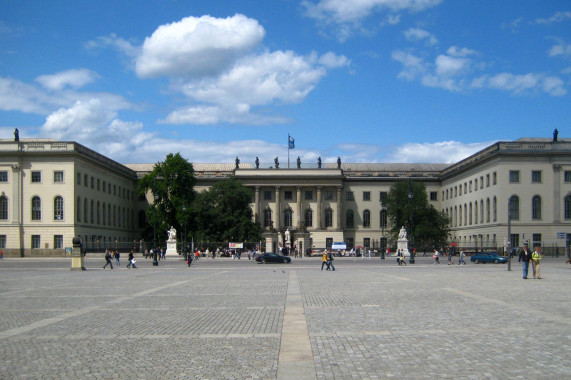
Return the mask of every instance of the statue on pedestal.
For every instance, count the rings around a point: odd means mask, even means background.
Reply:
[[[403,240],[407,239],[407,232],[404,226],[402,226],[401,230],[400,230],[398,238],[399,240]]]
[[[170,230],[167,231],[168,237],[167,241],[176,241],[176,230],[172,225],[170,229]]]

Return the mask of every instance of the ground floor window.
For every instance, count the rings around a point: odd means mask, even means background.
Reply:
[[[32,249],[36,249],[40,248],[40,246],[41,240],[40,235],[32,235],[31,238],[31,243]]]
[[[63,235],[54,235],[54,248],[57,249],[62,249],[63,247]]]
[[[6,235],[0,235],[0,248],[6,248]]]

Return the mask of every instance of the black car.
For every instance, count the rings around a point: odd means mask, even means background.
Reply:
[[[284,256],[271,252],[265,252],[267,253],[260,254],[256,256],[255,260],[259,263],[289,263],[291,262],[291,258],[286,256]]]

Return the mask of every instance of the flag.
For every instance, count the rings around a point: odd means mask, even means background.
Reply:
[[[295,147],[295,142],[294,138],[288,135],[288,149],[294,149]]]

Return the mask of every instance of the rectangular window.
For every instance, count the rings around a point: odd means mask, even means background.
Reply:
[[[117,186],[115,185],[113,185],[113,195],[116,196],[117,194]]]
[[[0,248],[6,248],[6,235],[0,235]]]
[[[474,184],[474,191],[477,191],[478,189],[478,179],[475,179]]]
[[[333,192],[329,191],[325,191],[324,194],[324,199],[328,201],[333,201],[334,199]]]
[[[41,171],[32,171],[31,174],[31,182],[34,183],[40,183],[41,181]]]
[[[383,191],[384,192],[380,192],[380,201],[381,205],[386,205],[387,197],[388,197],[388,193]]]
[[[102,190],[105,194],[106,191],[106,181],[103,181]]]
[[[31,238],[31,244],[32,249],[36,249],[40,248],[40,242],[41,244],[40,235],[32,235]]]
[[[60,249],[64,248],[63,245],[63,235],[54,235],[54,248],[56,249]]]
[[[293,200],[293,192],[291,191],[285,191],[284,194],[284,199],[287,200]]]
[[[95,187],[95,179],[92,175],[91,180],[91,189],[94,189]]]
[[[311,191],[305,191],[305,200],[312,200],[313,198],[313,192]]]
[[[510,170],[509,173],[509,182],[512,183],[519,183],[520,181],[520,172],[517,170]]]
[[[571,182],[571,171],[565,171],[564,174],[564,181],[568,183]]]
[[[63,183],[64,181],[64,172],[62,171],[54,171],[54,183]]]
[[[99,177],[97,180],[97,191],[100,191],[100,185],[101,183]]]
[[[542,172],[538,170],[533,170],[531,174],[532,174],[532,183],[541,183],[542,181]]]
[[[488,173],[486,176],[486,187],[489,187],[490,185],[490,176]]]
[[[364,244],[363,244],[365,248],[366,249],[370,248],[371,244],[370,246],[370,238],[364,238]],[[360,253],[363,255],[365,255],[365,252]]]
[[[79,172],[77,172],[77,185],[81,185],[81,173]]]
[[[437,192],[430,192],[430,200],[433,201],[437,201]]]
[[[480,178],[480,189],[483,189],[484,185],[484,179],[482,175]]]
[[[369,191],[364,191],[363,194],[363,201],[370,201],[371,199],[370,195],[371,195]]]
[[[273,192],[265,190],[267,191],[264,191],[263,196],[264,200],[271,200],[272,198],[272,193]]]
[[[86,174],[84,174],[84,186],[87,187],[88,185],[88,175]]]
[[[469,181],[469,191],[471,194],[472,190],[472,181]]]
[[[497,183],[497,172],[493,172],[493,176],[492,185],[496,185]]]
[[[540,246],[541,246],[542,240],[542,235],[540,234],[533,234],[532,237],[532,246],[530,247],[532,249],[531,247]]]
[[[8,182],[8,172],[6,171],[0,171],[0,181],[1,183],[5,183]]]
[[[353,192],[348,191],[347,193],[346,191],[346,200],[349,201],[354,201],[354,196]]]

